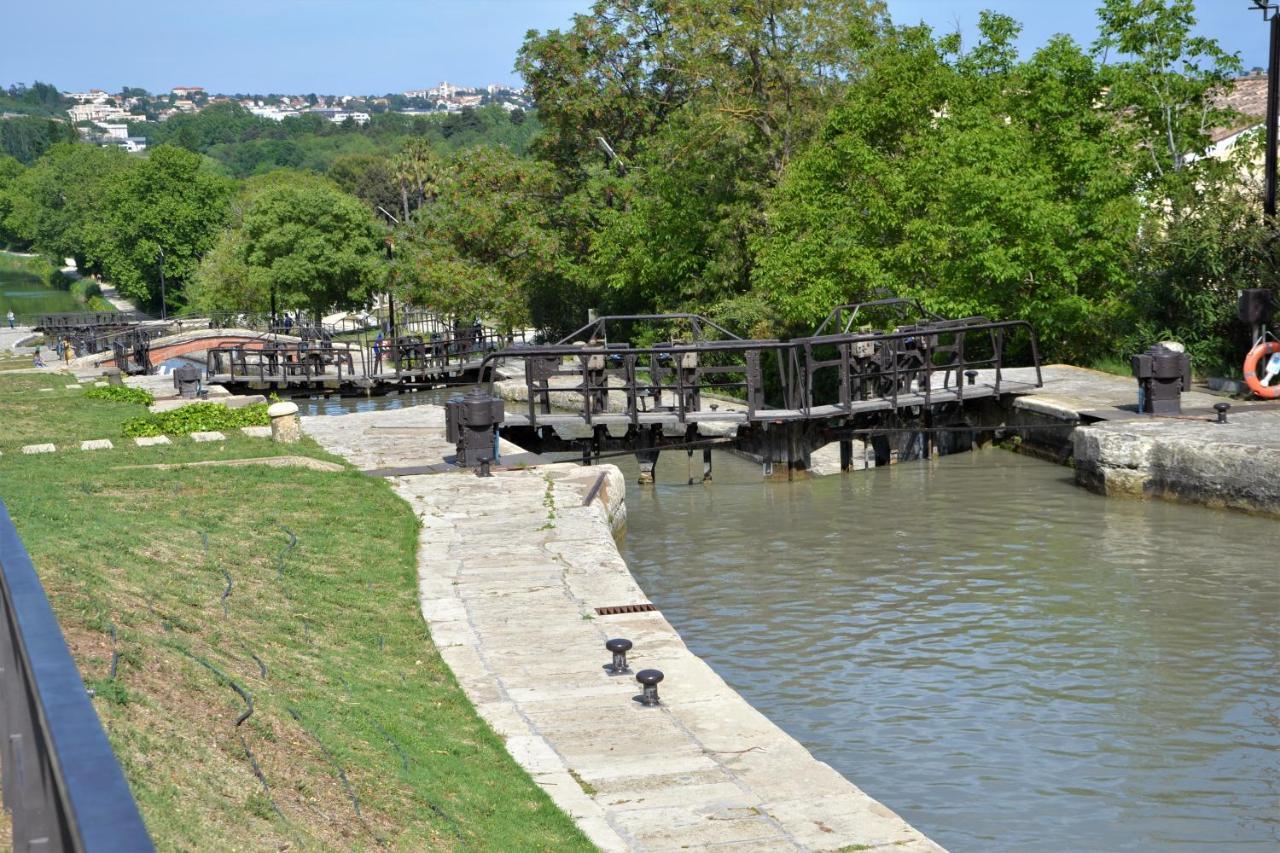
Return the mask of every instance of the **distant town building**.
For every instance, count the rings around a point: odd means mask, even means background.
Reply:
[[[350,111],[338,109],[317,108],[308,111],[308,113],[321,115],[336,124],[340,124],[349,118],[359,125],[364,125],[370,121],[370,115],[364,112]]]
[[[172,94],[178,98],[188,98],[199,95],[203,95],[205,92],[204,88],[200,86],[181,86],[174,87],[170,90]]]
[[[87,92],[82,92],[78,93],[68,92],[63,92],[63,96],[80,104],[93,103],[103,103],[110,98],[110,94],[100,89],[91,89]]]
[[[101,103],[90,103],[75,104],[66,111],[74,124],[84,121],[99,122],[107,119],[126,115],[125,110],[119,107],[111,106]]]

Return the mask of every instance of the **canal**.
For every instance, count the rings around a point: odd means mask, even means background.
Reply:
[[[1275,564],[1276,522],[1199,508],[1099,498],[1074,486],[1070,470],[995,449],[806,482],[764,483],[756,465],[718,453],[715,485],[689,487],[684,453],[663,456],[656,489],[629,488],[625,557],[638,581],[692,648],[749,701],[830,764],[951,851],[1276,850],[1280,844],[1280,576]]]
[[[35,258],[28,258],[0,251],[0,319],[4,318],[11,309],[22,320],[30,322],[37,314],[83,310],[83,306],[70,292],[50,287],[41,277],[36,270],[43,268],[44,262]]]
[[[628,527],[622,552],[638,581],[692,648],[749,701],[825,761],[952,851],[1273,851],[1280,848],[1280,573],[1275,566],[1276,521],[1156,501],[1140,502],[1100,498],[1073,485],[1071,470],[992,448],[975,453],[793,483],[762,482],[759,465],[717,451],[714,484],[701,484],[701,455],[663,453],[656,487],[639,489],[634,459],[612,458],[628,476]],[[296,400],[306,415],[443,402],[453,391],[442,390],[371,399]]]

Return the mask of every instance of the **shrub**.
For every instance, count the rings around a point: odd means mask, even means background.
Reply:
[[[154,396],[147,390],[123,386],[93,387],[83,394],[88,398],[150,406],[155,400]]]
[[[221,404],[204,402],[192,404],[166,412],[131,419],[125,422],[122,427],[124,438],[145,437],[162,435],[187,434],[192,432],[231,429],[248,426],[264,426],[270,424],[266,403],[256,404],[237,409],[231,409]]]

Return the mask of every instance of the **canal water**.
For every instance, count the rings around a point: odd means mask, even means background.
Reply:
[[[1280,576],[1276,521],[1168,503],[1107,500],[1075,487],[1068,469],[995,449],[798,483],[762,483],[758,466],[718,453],[715,484],[689,486],[685,453],[663,454],[656,489],[639,489],[629,463],[627,561],[638,581],[691,647],[739,692],[814,753],[952,851],[1196,851],[1280,849]]]
[[[693,649],[748,700],[822,759],[952,851],[1274,851],[1280,849],[1280,576],[1276,521],[1176,504],[1099,498],[1075,486],[1069,469],[989,448],[979,452],[794,483],[762,481],[759,466],[727,453],[714,453],[715,482],[701,484],[701,456],[669,451],[660,457],[657,487],[640,489],[632,457],[611,458],[628,476],[628,527],[623,553],[637,580]],[[329,414],[445,401],[456,389],[378,398],[296,400],[305,414]]]
[[[83,310],[83,306],[71,293],[50,287],[36,274],[28,270],[18,256],[0,252],[0,321],[12,310],[21,320],[30,322],[36,314]]]

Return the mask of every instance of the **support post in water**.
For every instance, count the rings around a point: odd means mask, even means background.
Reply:
[[[662,433],[661,425],[640,427],[641,449],[637,450],[636,455],[640,471],[638,482],[642,485],[651,485],[655,483],[656,466],[660,452],[656,445],[660,441]]]

